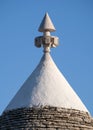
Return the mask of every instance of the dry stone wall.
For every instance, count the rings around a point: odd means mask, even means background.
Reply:
[[[0,115],[0,130],[93,130],[93,120],[89,114],[88,113],[77,110],[71,109],[61,108],[46,106],[47,107],[33,108],[22,108],[9,111],[3,113],[1,117]]]

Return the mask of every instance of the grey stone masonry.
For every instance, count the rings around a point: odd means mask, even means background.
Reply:
[[[86,112],[81,111],[72,109],[60,108],[56,107],[44,106],[46,107],[35,108],[37,107],[27,108],[22,108],[16,109],[9,111],[4,112],[0,117],[0,130],[93,130],[93,118]]]

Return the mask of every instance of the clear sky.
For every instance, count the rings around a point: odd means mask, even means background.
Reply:
[[[42,19],[46,12],[48,12],[56,28],[56,32],[50,34],[55,35],[59,37],[60,41],[60,45],[56,48],[51,50],[51,54],[55,62],[60,70],[66,78],[72,87],[76,92],[79,96],[88,109],[93,116],[93,0],[51,0],[47,1],[43,0],[32,0],[34,1],[28,0],[0,0],[0,114],[1,114],[10,101],[25,81],[35,68],[40,60],[43,53],[41,49],[36,48],[34,45],[34,38],[43,34],[37,31]]]

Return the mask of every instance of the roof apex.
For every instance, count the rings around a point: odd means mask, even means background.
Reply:
[[[38,31],[43,32],[47,31],[52,32],[56,30],[48,14],[49,13],[46,13],[39,27]]]

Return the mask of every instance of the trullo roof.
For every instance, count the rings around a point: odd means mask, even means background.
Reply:
[[[72,88],[59,70],[52,59],[48,50],[46,51],[44,51],[44,55],[42,57],[40,62],[36,68],[23,85],[11,101],[5,110],[10,110],[18,108],[26,107],[30,107],[35,106],[37,107],[49,105],[47,106],[53,106],[67,108],[77,109],[83,111],[88,111],[80,99]],[[49,17],[50,16],[44,17],[43,22],[46,21],[47,27],[44,33],[44,38],[48,39],[45,37],[47,34],[46,30],[49,31],[52,29],[53,29],[53,23],[51,28],[50,24],[48,29],[48,23],[50,20],[51,19]],[[51,47],[50,44],[46,44],[46,42],[44,42],[44,44],[42,43],[45,49],[46,49],[48,45]],[[40,31],[42,30],[44,31],[45,26],[42,22],[42,26],[40,27]],[[48,32],[48,37],[52,38],[51,37]],[[42,35],[41,39],[41,41],[43,37]],[[49,19],[46,19],[47,17]]]

